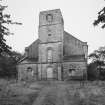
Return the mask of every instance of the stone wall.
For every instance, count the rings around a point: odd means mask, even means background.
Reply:
[[[47,76],[47,68],[50,67],[51,67],[53,71],[53,75],[52,73],[53,77],[53,78],[50,79],[57,80],[61,80],[61,64],[57,63],[53,63],[49,64],[51,63],[39,64],[41,63],[37,64],[32,64],[28,63],[30,64],[26,63],[28,64],[21,64],[17,65],[18,73],[18,80],[23,81],[21,80],[25,81],[29,81],[42,80],[47,80],[48,79]],[[28,68],[32,68],[32,71],[28,71]]]
[[[18,80],[25,80],[25,81],[29,80],[33,81],[31,80],[37,80],[38,78],[38,69],[37,64],[19,64],[18,66],[17,64],[18,74]],[[30,68],[32,68],[32,70],[27,70]]]
[[[44,26],[40,27],[39,30],[39,38],[42,43],[50,42],[54,42],[63,40],[63,26],[60,24],[55,24],[57,25]]]
[[[47,63],[43,64],[38,64],[38,70],[39,76],[38,74],[39,80],[46,80],[50,78],[47,78],[47,68],[50,67],[52,68],[53,72],[53,78],[51,79],[56,80],[61,80],[61,65],[58,63],[45,64]]]
[[[56,10],[46,11],[41,12],[39,18],[39,33],[38,33],[40,41],[39,46],[39,62],[41,63],[46,62],[46,64],[48,59],[47,55],[48,53],[47,51],[50,47],[52,50],[52,62],[60,62],[62,58],[63,54],[63,36],[64,28],[62,22],[62,18],[63,20],[61,13],[59,9]],[[46,19],[48,18],[46,18],[49,14],[52,18],[52,20],[50,21]]]
[[[47,55],[48,51],[47,53],[49,47],[50,48],[52,49],[52,62],[57,62],[61,61],[62,57],[62,53],[63,51],[62,46],[62,42],[57,42],[59,43],[53,43],[43,44],[39,44],[39,62],[47,62],[48,58]]]
[[[39,27],[42,26],[46,25],[50,25],[51,22],[52,24],[52,21],[50,22],[47,21],[46,16],[49,14],[51,14],[53,17],[53,24],[57,24],[62,23],[63,25],[63,19],[60,9],[53,9],[55,10],[44,11],[40,12],[39,17]]]
[[[76,80],[86,79],[87,69],[87,63],[85,62],[64,62],[63,65],[63,78],[64,80],[68,80],[75,79],[73,80],[77,79]]]

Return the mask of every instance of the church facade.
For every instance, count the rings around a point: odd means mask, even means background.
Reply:
[[[62,80],[81,79],[86,78],[87,70],[87,62],[88,46],[86,42],[81,41],[70,34],[64,30],[64,23],[62,15],[60,9],[56,9],[54,10],[44,11],[40,12],[39,17],[39,24],[38,35],[38,39],[34,41],[31,45],[25,48],[25,57],[19,61],[17,65],[18,75],[18,79],[21,80]]]

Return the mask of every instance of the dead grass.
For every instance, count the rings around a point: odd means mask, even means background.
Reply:
[[[68,88],[69,97],[68,95],[69,99],[70,101],[71,99],[71,104],[69,105],[105,105],[105,82],[101,81],[96,81],[92,82],[87,82],[86,84],[78,86],[80,85],[77,86],[79,87],[74,87],[74,89],[72,84],[72,89],[70,85],[68,85],[67,90]],[[74,86],[76,85],[78,84],[74,84]]]
[[[13,105],[32,105],[32,104],[38,96],[39,93],[43,87],[50,86],[50,87],[52,86],[59,85],[59,87],[66,88],[66,90],[68,94],[68,100],[70,101],[70,105],[105,105],[105,81],[96,81],[86,82],[84,83],[76,81],[60,82],[57,81],[53,82],[48,82],[42,81],[30,84],[23,85],[25,84],[22,83],[17,83],[13,81],[14,82],[12,82],[5,80],[1,79],[3,80],[0,80],[0,105],[3,105],[8,101],[7,103],[12,102]]]
[[[34,88],[34,90],[26,86],[25,87],[23,83],[17,83],[13,81],[8,81],[3,79],[1,80],[0,81],[0,105],[30,105],[30,103],[32,103],[38,95],[38,90],[35,90]]]

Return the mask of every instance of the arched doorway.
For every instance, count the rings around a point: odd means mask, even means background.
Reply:
[[[47,70],[47,79],[53,79],[53,68],[52,67],[48,67]]]

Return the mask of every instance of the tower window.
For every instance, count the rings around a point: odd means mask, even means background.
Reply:
[[[48,36],[51,36],[51,34],[48,34]]]
[[[47,14],[46,19],[49,23],[50,22],[54,19],[53,18],[52,14]]]

